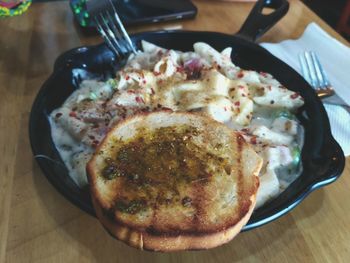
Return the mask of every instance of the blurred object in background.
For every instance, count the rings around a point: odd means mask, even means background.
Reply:
[[[86,27],[90,22],[90,17],[87,11],[87,6],[86,8],[87,0],[70,0],[70,6],[75,17],[78,22],[81,26]]]
[[[10,9],[15,7],[21,3],[23,1],[21,0],[4,0],[0,1],[0,6],[2,6],[2,7]]]
[[[319,16],[332,27],[340,33],[345,38],[350,42],[350,32],[349,34],[350,28],[350,0],[303,0],[303,2]],[[343,30],[347,28],[347,31]]]
[[[343,10],[337,26],[337,31],[347,36],[348,40],[350,39],[350,0],[347,0],[347,2],[344,9]]]
[[[0,18],[9,17],[19,15],[26,11],[29,7],[32,1],[30,0],[0,0]]]
[[[193,18],[197,13],[197,9],[190,0],[178,0],[174,1],[156,0],[112,0],[116,7],[122,21],[126,26],[131,25],[136,25],[150,23],[154,23],[163,21],[180,20],[187,18]],[[93,28],[95,27],[95,23],[90,17],[88,10],[98,10],[99,8],[103,8],[105,0],[70,0],[70,5],[77,21],[82,27]]]
[[[255,2],[258,0],[219,0],[219,1],[234,2]]]

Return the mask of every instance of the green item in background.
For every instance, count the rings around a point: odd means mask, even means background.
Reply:
[[[26,11],[29,7],[30,6],[32,1],[30,0],[23,0],[18,4],[10,8],[5,6],[8,6],[8,3],[4,1],[0,1],[0,18],[16,16],[16,15],[20,15]]]
[[[90,17],[87,11],[86,2],[89,0],[70,0],[70,4],[72,8],[73,11],[78,18],[78,19],[83,27],[87,26]]]

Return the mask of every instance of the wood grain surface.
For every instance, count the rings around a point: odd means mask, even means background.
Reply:
[[[74,23],[67,1],[56,1],[49,3],[34,3],[24,15],[0,20],[0,262],[202,262],[350,262],[350,202],[348,201],[350,185],[350,158],[347,158],[347,164],[343,175],[338,181],[313,193],[291,212],[277,220],[262,227],[240,234],[237,238],[225,245],[212,250],[172,253],[156,253],[139,251],[111,238],[96,219],[86,214],[71,204],[50,185],[33,158],[28,139],[28,121],[31,105],[39,89],[52,70],[53,64],[57,56],[67,50],[78,46],[100,43],[101,39],[97,35],[84,35]],[[185,29],[218,31],[228,33],[235,33],[242,24],[253,4],[211,1],[207,0],[195,0],[199,13],[195,20],[168,23],[130,28],[130,32],[180,26]],[[344,43],[342,38],[299,1],[291,0],[290,12],[272,29],[260,41],[275,42],[300,36],[308,23],[315,21],[329,33]]]

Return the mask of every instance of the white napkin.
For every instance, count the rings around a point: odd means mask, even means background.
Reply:
[[[317,54],[321,63],[324,68],[326,73],[336,92],[341,98],[349,104],[350,102],[350,48],[337,41],[337,40],[330,36],[315,23],[311,23],[307,27],[303,34],[299,39],[293,40],[286,40],[276,44],[268,43],[260,44],[274,55],[286,63],[300,73],[301,73],[298,56],[302,51],[315,51]],[[345,109],[340,106],[324,104],[326,110],[330,121],[332,133],[335,138],[342,148],[346,157],[350,154],[350,115]]]

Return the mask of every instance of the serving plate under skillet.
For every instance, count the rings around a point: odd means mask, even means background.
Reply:
[[[345,158],[341,148],[331,135],[330,127],[327,115],[323,106],[308,83],[296,72],[287,65],[253,42],[281,18],[288,11],[288,2],[284,0],[270,1],[275,11],[269,15],[262,15],[261,11],[265,4],[264,0],[259,0],[255,6],[241,29],[235,36],[220,33],[208,32],[176,31],[164,31],[140,33],[131,36],[133,43],[140,48],[140,40],[146,40],[162,47],[185,51],[191,50],[194,43],[199,41],[206,42],[218,50],[228,47],[233,47],[232,61],[241,68],[270,73],[285,86],[294,91],[299,92],[305,100],[305,104],[297,116],[305,129],[305,142],[302,153],[303,174],[275,199],[255,211],[243,230],[251,229],[267,223],[288,212],[303,200],[311,191],[334,181],[340,176],[344,168]],[[105,44],[96,46],[84,47],[73,49],[59,56],[55,63],[53,73],[41,88],[33,104],[29,124],[30,139],[33,153],[44,174],[55,188],[70,201],[89,214],[95,215],[88,190],[79,188],[70,177],[52,141],[48,116],[55,109],[61,106],[66,99],[78,86],[81,80],[87,77],[105,79],[113,74],[122,66]]]

